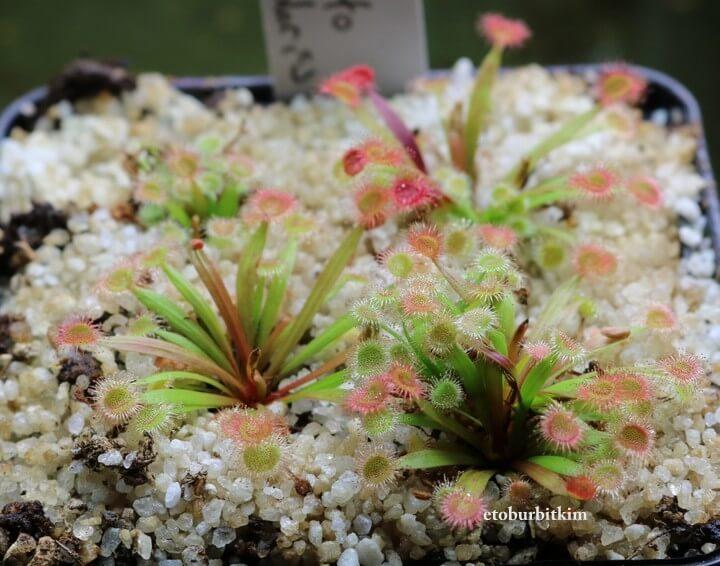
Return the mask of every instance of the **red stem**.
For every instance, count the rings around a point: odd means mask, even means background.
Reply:
[[[345,361],[347,354],[345,350],[332,358],[313,371],[306,375],[277,390],[266,398],[266,403],[283,397],[299,387],[308,383],[316,379],[325,373],[337,367]]]
[[[384,98],[376,91],[370,89],[368,96],[388,128],[402,145],[409,156],[421,172],[427,173],[427,169],[425,165],[421,152],[416,142],[413,134],[398,115]]]

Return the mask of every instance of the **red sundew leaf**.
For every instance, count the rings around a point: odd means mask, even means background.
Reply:
[[[388,128],[405,149],[411,159],[422,173],[428,173],[420,150],[411,131],[407,127],[402,120],[383,97],[372,89],[368,94],[368,96]]]
[[[480,348],[478,351],[483,357],[489,361],[494,363],[502,368],[508,372],[513,372],[514,367],[511,361],[505,356],[494,350],[487,348]]]

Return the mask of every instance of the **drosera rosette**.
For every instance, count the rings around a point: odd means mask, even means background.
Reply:
[[[53,329],[52,328],[50,338],[53,344],[59,353],[72,356],[80,351],[89,350],[91,351],[96,348],[102,336],[101,326],[88,315],[84,314],[74,314],[64,320]]]
[[[437,445],[413,450],[397,459],[397,469],[421,469],[454,466],[464,469],[456,479],[438,488],[438,509],[445,520],[455,528],[474,529],[482,525],[482,516],[471,513],[471,505],[490,505],[482,498],[487,482],[497,474],[519,476],[533,488],[526,490],[532,500],[541,493],[564,495],[582,500],[621,493],[629,465],[651,457],[657,436],[653,422],[655,405],[682,397],[683,381],[694,385],[703,375],[702,364],[683,354],[632,367],[612,365],[625,345],[647,330],[641,327],[598,329],[598,340],[589,344],[562,329],[563,322],[587,311],[578,276],[559,286],[532,323],[522,317],[516,293],[521,282],[511,258],[498,249],[477,244],[471,257],[449,269],[444,247],[435,245],[446,236],[441,228],[433,232],[434,245],[401,243],[399,248],[430,260],[432,268],[416,275],[407,260],[402,278],[390,277],[393,301],[384,300],[379,308],[383,313],[371,327],[357,322],[367,334],[347,363],[353,384],[344,407],[361,419],[368,437],[377,437],[380,422],[386,436],[394,422],[440,433]],[[430,313],[403,306],[403,295],[417,289],[411,284],[417,277],[435,305]],[[493,293],[479,295],[473,290],[489,281],[497,288]],[[469,226],[468,233],[481,240],[476,227]],[[606,270],[597,277],[613,275]]]
[[[238,213],[241,198],[248,192],[248,182],[253,172],[252,160],[234,151],[235,139],[224,141],[218,137],[209,135],[199,138],[193,145],[144,148],[132,158],[131,172],[135,183],[134,199],[140,206],[137,216],[143,224],[153,225],[167,218],[174,220],[185,228],[193,228],[212,217],[231,218]]]
[[[391,445],[378,441],[368,443],[359,450],[355,459],[357,472],[364,487],[370,490],[374,491],[386,489],[396,483],[400,472],[397,467],[398,458],[395,453],[395,448]]]
[[[120,371],[113,374],[103,377],[94,384],[90,391],[90,398],[97,418],[106,425],[112,427],[126,427],[132,435],[140,437],[144,434],[167,434],[175,427],[181,408],[176,404],[153,401],[151,392],[155,386],[155,382],[137,377],[127,371]]]
[[[617,113],[619,109],[633,107],[641,102],[648,84],[643,77],[629,67],[616,64],[603,67],[593,86],[596,102],[592,108],[570,119],[557,130],[534,146],[504,177],[503,181],[511,186],[519,189],[525,186],[539,163],[553,151],[566,145],[593,131],[589,126],[604,112]],[[597,127],[612,127],[612,123],[606,120],[604,124],[598,123]]]
[[[366,65],[356,65],[345,69],[325,79],[319,86],[319,93],[332,96],[347,106],[368,129],[370,133],[384,139],[389,143],[396,143],[403,149],[409,159],[420,172],[427,173],[425,162],[413,134],[388,102],[376,89],[374,69]],[[368,156],[367,151],[363,154],[361,145],[357,151],[352,153],[349,161],[359,164]],[[391,155],[384,151],[385,158]],[[354,167],[350,164],[349,169],[353,171]],[[344,169],[348,173],[348,166]]]
[[[662,189],[658,181],[653,177],[646,175],[635,175],[625,180],[625,190],[636,202],[652,210],[657,210],[663,206],[664,200]]]
[[[558,268],[566,262],[572,238],[567,231],[539,220],[536,212],[551,205],[585,201],[596,205],[621,193],[650,208],[658,208],[662,202],[661,190],[653,179],[637,175],[624,180],[608,164],[585,164],[575,170],[550,178],[539,178],[534,173],[539,163],[552,152],[599,128],[611,126],[595,119],[607,108],[617,111],[638,103],[642,98],[646,83],[630,69],[616,65],[609,66],[600,73],[593,90],[598,102],[585,112],[570,119],[529,151],[505,176],[491,186],[474,187],[482,182],[477,175],[475,159],[492,111],[492,93],[505,49],[521,46],[532,34],[525,23],[499,14],[486,14],[478,19],[478,29],[492,46],[479,68],[464,109],[454,112],[445,125],[452,167],[439,164],[428,172],[418,146],[407,128],[377,93],[372,69],[364,65],[349,68],[327,79],[320,87],[320,92],[334,96],[346,104],[367,127],[372,137],[345,151],[336,168],[359,183],[354,200],[366,225],[372,226],[385,221],[393,209],[400,212],[421,212],[435,222],[460,218],[485,227],[509,228],[519,240],[530,242],[531,254],[544,269]],[[376,110],[373,114],[367,102]]]
[[[240,405],[249,407],[304,398],[340,400],[345,394],[341,387],[348,371],[338,369],[346,360],[347,351],[325,356],[357,324],[351,313],[337,319],[307,343],[299,345],[318,312],[343,282],[343,271],[352,259],[358,244],[368,226],[359,223],[349,231],[316,279],[315,284],[296,315],[287,311],[290,281],[300,242],[310,226],[297,215],[295,197],[274,189],[261,189],[252,195],[242,212],[243,230],[249,234],[235,254],[226,255],[224,261],[236,261],[235,294],[229,290],[214,257],[217,252],[198,239],[191,240],[185,254],[200,280],[196,285],[183,273],[184,258],[160,248],[122,261],[101,286],[104,293],[117,293],[129,298],[127,309],[153,318],[140,325],[144,331],[126,332],[104,337],[95,336],[99,347],[151,356],[160,372],[139,379],[142,386],[153,385],[142,394],[142,402],[178,406],[184,412]],[[270,230],[282,232],[284,246],[271,257],[265,249]],[[162,276],[174,293],[152,289]],[[313,368],[296,379],[290,379],[306,368]]]
[[[404,221],[426,216],[446,199],[436,181],[422,171],[410,166],[405,162],[397,166],[369,161],[363,169],[350,178],[352,185],[352,198],[355,210],[356,223],[369,230],[385,224],[390,219],[398,217]]]
[[[220,411],[215,419],[222,435],[229,443],[238,466],[243,472],[252,477],[265,478],[275,477],[286,471],[287,457],[287,446],[289,432],[283,418],[277,415],[265,407],[249,408],[237,407]]]
[[[697,390],[698,386],[707,375],[708,371],[708,362],[703,356],[683,350],[679,350],[672,354],[664,356],[651,365],[648,373],[662,382],[668,394],[675,394],[683,398],[689,397]]]
[[[450,527],[460,530],[472,530],[482,527],[486,512],[491,509],[487,499],[482,496],[488,481],[492,478],[492,473],[484,471],[469,471],[461,474],[453,481],[445,480],[436,486],[433,496],[433,501],[442,518]]]

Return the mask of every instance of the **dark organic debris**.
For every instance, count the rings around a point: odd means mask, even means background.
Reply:
[[[311,420],[311,412],[307,411],[302,413],[298,415],[296,422],[292,425],[291,430],[293,433],[302,431],[307,425]]]
[[[127,517],[110,510],[105,510],[102,515],[102,525],[103,531],[109,528],[114,528],[131,530],[134,528],[133,519],[135,517]]]
[[[110,469],[116,471],[128,486],[137,486],[146,483],[151,479],[148,472],[148,468],[155,459],[156,454],[152,437],[147,433],[141,441],[139,447],[135,452],[128,451],[123,442],[100,435],[87,433],[77,438],[72,450],[73,459],[82,461],[89,468],[96,471],[104,469]],[[98,462],[98,455],[117,449],[122,456],[123,462],[116,465],[106,465]],[[125,463],[129,454],[135,455],[126,467]]]
[[[10,536],[8,532],[4,529],[0,528],[0,557],[4,556],[8,549],[11,543]]]
[[[76,564],[81,563],[80,557],[82,550],[82,542],[74,536],[71,532],[67,531],[58,536],[55,541],[61,551],[60,554],[60,559],[62,563],[71,563]]]
[[[183,496],[187,496],[191,491],[193,498],[198,498],[202,497],[207,479],[207,470],[203,470],[194,474],[187,472],[181,481]]]
[[[118,468],[119,473],[126,484],[132,486],[138,486],[148,482],[151,479],[148,474],[148,468],[156,458],[157,454],[154,448],[154,442],[152,436],[146,434],[135,454],[135,458],[132,461],[129,467],[122,466]]]
[[[134,77],[127,69],[127,65],[123,62],[111,60],[99,60],[88,58],[82,58],[71,62],[57,75],[48,82],[48,93],[40,108],[41,111],[62,100],[75,100],[96,95],[106,91],[116,96],[124,91],[135,89],[136,82]]]
[[[669,557],[686,557],[700,554],[699,548],[706,543],[720,544],[720,519],[713,519],[705,523],[695,524],[689,524],[684,518],[684,510],[679,507],[676,497],[664,496],[661,501],[656,512],[649,519],[650,526],[663,528],[663,535],[669,536],[670,542],[667,551]]]
[[[294,488],[297,494],[303,497],[307,495],[313,491],[312,487],[309,481],[300,477],[294,476]]]
[[[15,322],[15,318],[9,315],[0,315],[0,354],[10,353],[12,351],[14,344],[11,331],[11,325]]]
[[[34,203],[30,212],[13,214],[7,223],[0,225],[0,272],[4,275],[10,275],[19,270],[31,260],[32,252],[40,246],[43,240],[53,229],[66,228],[67,217],[64,213],[55,209],[49,203]]]
[[[270,521],[266,521],[251,517],[248,525],[242,527],[237,530],[237,539],[230,545],[226,546],[225,556],[229,557],[237,557],[245,561],[252,563],[268,557],[275,548],[279,532],[276,524]]]
[[[84,434],[75,441],[72,450],[72,456],[74,460],[80,460],[89,468],[96,471],[106,467],[96,461],[99,455],[114,450],[121,450],[124,446],[118,442],[101,435],[93,434]]]
[[[62,360],[60,369],[58,373],[57,378],[60,383],[67,382],[71,384],[75,384],[77,378],[81,375],[87,376],[91,385],[102,376],[102,370],[101,365],[90,353],[84,352],[78,352]]]
[[[181,555],[183,564],[189,566],[205,566],[209,563],[204,546],[192,545],[184,549]]]
[[[32,501],[22,501],[12,502],[5,505],[0,513],[0,527],[9,533],[11,540],[15,539],[20,533],[25,533],[33,537],[37,538],[51,533],[53,529],[53,523],[45,516],[43,507],[40,501],[34,500]]]

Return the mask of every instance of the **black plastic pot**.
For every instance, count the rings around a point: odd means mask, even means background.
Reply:
[[[687,88],[675,79],[659,71],[639,66],[632,66],[633,70],[643,75],[648,81],[648,91],[642,107],[645,117],[650,117],[659,109],[667,112],[669,127],[693,126],[698,140],[695,162],[698,172],[707,182],[701,196],[701,207],[708,220],[706,232],[711,239],[716,256],[716,265],[720,265],[720,203],[703,130],[701,113],[697,101]],[[248,88],[259,103],[270,103],[275,100],[271,79],[266,76],[223,76],[219,77],[185,77],[172,79],[174,86],[204,102],[213,102],[224,89]],[[14,127],[31,130],[39,114],[38,109],[43,110],[49,93],[48,87],[39,87],[28,92],[8,105],[0,115],[0,139],[8,136]],[[637,560],[624,562],[635,565],[667,566],[671,565],[720,566],[720,548],[711,554],[685,558],[671,558],[663,560]],[[549,68],[553,71],[568,71],[583,75],[597,71],[601,66],[583,64],[555,66]],[[568,565],[577,563],[569,559],[557,559],[538,560],[534,564],[549,564]],[[618,561],[593,561],[592,565],[617,565]],[[433,75],[442,75],[447,71],[434,71]],[[438,564],[444,562],[444,558],[438,557]]]

